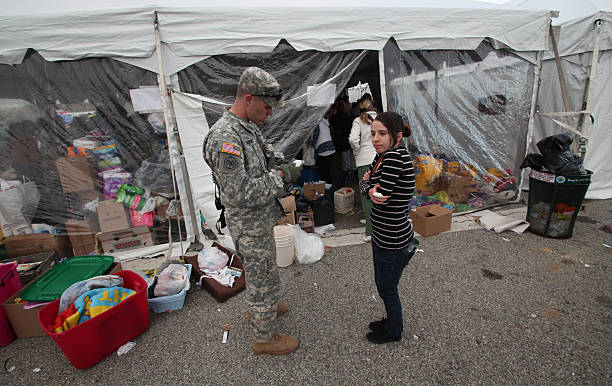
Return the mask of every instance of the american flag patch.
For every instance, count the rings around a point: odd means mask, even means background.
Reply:
[[[242,155],[241,154],[241,147],[233,144],[227,143],[223,143],[221,152],[231,154],[238,156]]]

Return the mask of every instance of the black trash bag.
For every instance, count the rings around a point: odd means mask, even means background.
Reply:
[[[303,196],[301,196],[296,198],[296,211],[299,212],[306,212],[311,209],[310,208],[310,204],[308,200]]]
[[[333,224],[335,221],[335,210],[333,201],[327,196],[322,196],[314,200],[309,202],[313,210],[314,220],[315,226],[321,226],[329,224]]]
[[[571,145],[573,141],[573,134],[565,133],[547,137],[538,142],[537,146],[542,155],[532,154],[528,154],[521,165],[521,168],[528,167],[539,171],[562,175],[585,175],[586,171],[583,167],[583,158],[571,152]]]
[[[543,155],[539,154],[532,153],[527,155],[520,166],[521,169],[528,167],[535,170],[540,171],[545,171],[546,169],[543,164],[543,159],[544,161]]]

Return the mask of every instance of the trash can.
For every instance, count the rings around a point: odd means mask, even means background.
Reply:
[[[588,170],[586,175],[566,176],[553,174],[532,170],[529,177],[529,195],[527,216],[526,221],[530,223],[529,231],[540,235],[555,238],[568,238],[572,236],[573,228],[591,179],[592,172]]]

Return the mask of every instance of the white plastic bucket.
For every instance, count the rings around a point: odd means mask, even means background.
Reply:
[[[278,267],[285,267],[289,266],[293,263],[295,254],[294,245],[293,228],[286,225],[274,226],[274,231],[276,247],[276,261]]]

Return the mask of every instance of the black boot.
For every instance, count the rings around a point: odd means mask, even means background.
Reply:
[[[401,335],[399,336],[394,336],[388,335],[384,330],[380,330],[378,331],[374,331],[367,334],[366,335],[367,339],[372,343],[377,344],[381,344],[400,341],[401,339]]]
[[[387,318],[383,318],[380,320],[371,322],[368,326],[370,330],[375,332],[384,330],[384,326],[386,319]]]

